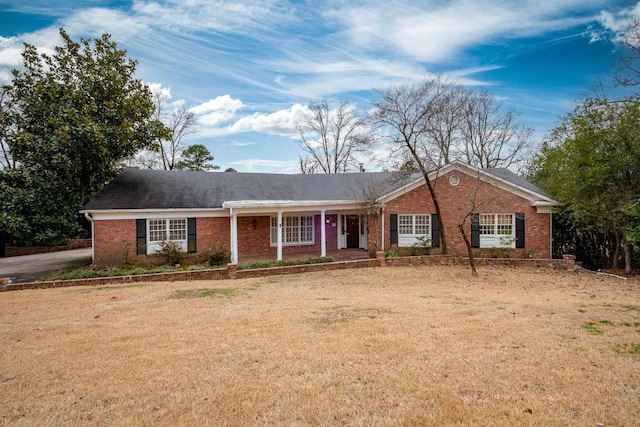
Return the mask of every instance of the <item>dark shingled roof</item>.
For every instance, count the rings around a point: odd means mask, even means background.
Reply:
[[[84,210],[175,209],[198,209],[221,208],[223,202],[240,201],[360,201],[363,186],[369,188],[375,188],[378,195],[383,196],[419,178],[419,175],[407,176],[392,172],[295,175],[279,174],[218,172],[166,171],[131,169],[125,169],[96,196],[85,205]],[[507,169],[494,169],[485,171],[505,180],[546,197],[550,197],[541,190]]]
[[[552,199],[552,196],[551,196],[533,184],[506,168],[494,168],[486,170],[486,171],[495,176],[505,180],[511,183],[548,198]]]
[[[316,200],[329,201],[357,200],[363,184],[375,186],[382,195],[402,186],[409,181],[396,178],[392,172],[297,175],[254,173],[171,171],[125,169],[94,198],[85,205],[84,210],[211,208],[221,208],[223,202],[249,200],[310,201]]]

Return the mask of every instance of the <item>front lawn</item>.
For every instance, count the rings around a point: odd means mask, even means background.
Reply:
[[[0,292],[0,425],[368,425],[499,425],[625,426],[640,425],[640,285],[639,281],[542,269],[517,269],[509,267],[482,267],[478,278],[472,278],[467,267],[423,266],[343,270],[236,280],[147,283]]]

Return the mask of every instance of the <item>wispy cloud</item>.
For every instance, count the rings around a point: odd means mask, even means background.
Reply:
[[[604,11],[600,14],[599,21],[606,31],[613,33],[612,39],[617,42],[624,41],[635,19],[640,19],[640,1],[635,6],[631,6],[616,12],[610,12]],[[599,40],[602,35],[598,32],[594,31],[592,34],[592,40]]]
[[[277,173],[296,173],[298,166],[297,161],[282,161],[276,160],[254,159],[243,159],[241,160],[233,161],[227,163],[233,166],[238,166],[242,169],[248,171],[272,172]]]
[[[391,9],[386,3],[364,3],[357,4],[349,3],[330,12],[332,17],[342,22],[353,43],[367,50],[377,50],[376,45],[381,45],[388,50],[396,50],[418,61],[429,63],[449,61],[464,49],[485,44],[518,37],[529,37],[582,24],[593,21],[593,16],[567,16],[566,12],[578,6],[589,7],[589,2],[574,0],[559,2],[546,2],[542,4],[538,1],[453,0],[455,1],[430,1],[417,4],[413,2],[396,2]]]

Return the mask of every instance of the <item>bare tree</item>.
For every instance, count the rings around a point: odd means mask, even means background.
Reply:
[[[640,85],[640,18],[636,18],[632,23],[629,29],[624,36],[621,41],[623,45],[627,50],[619,57],[614,65],[615,72],[614,77],[615,81],[620,85],[625,86],[633,86]]]
[[[518,123],[518,113],[511,109],[505,108],[495,98],[485,90],[477,94],[471,94],[466,100],[466,106],[462,119],[461,133],[464,143],[464,159],[467,164],[483,169],[499,167],[510,167],[523,164],[529,154],[529,150],[533,145],[533,129]]]
[[[295,125],[300,137],[299,143],[306,156],[299,158],[300,173],[340,173],[357,169],[359,161],[358,156],[366,153],[371,142],[371,136],[365,121],[357,112],[354,105],[341,101],[337,108],[332,109],[326,99],[309,104],[310,115]]]
[[[428,123],[427,132],[432,148],[430,152],[435,154],[428,155],[427,160],[431,160],[432,166],[437,167],[439,163],[447,164],[457,160],[464,161],[463,153],[466,143],[461,132],[465,112],[473,96],[472,92],[454,83],[445,80],[441,81],[442,89],[439,108],[435,109]]]
[[[158,90],[153,95],[156,108],[156,119],[160,120],[169,128],[170,132],[169,136],[165,139],[157,141],[157,147],[161,156],[162,165],[165,170],[174,170],[180,160],[181,153],[187,148],[185,142],[186,137],[197,132],[198,121],[195,115],[188,106],[180,106],[169,111],[167,106],[170,95],[162,90]]]
[[[430,179],[429,174],[434,171],[438,171],[445,161],[440,157],[435,157],[434,154],[440,155],[440,151],[433,152],[433,140],[430,136],[431,123],[441,112],[444,97],[447,87],[440,79],[436,78],[415,85],[403,84],[392,86],[386,90],[378,92],[381,99],[373,102],[374,110],[370,114],[370,119],[379,126],[389,142],[393,153],[400,153],[403,158],[409,157],[422,175],[430,192],[439,221],[440,239],[443,254],[447,254],[447,248],[444,224],[435,188],[435,181]]]

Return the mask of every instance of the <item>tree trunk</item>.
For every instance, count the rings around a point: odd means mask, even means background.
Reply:
[[[620,235],[618,233],[614,233],[615,242],[614,245],[614,249],[611,260],[611,267],[614,269],[618,269],[621,243]]]
[[[425,174],[424,176],[432,198],[438,219],[440,230],[440,242],[442,250],[442,255],[447,255],[447,246],[442,215],[436,194],[432,184],[427,175]]]
[[[467,249],[469,260],[471,270],[474,277],[477,277],[478,275],[476,268],[475,261],[472,248],[471,243],[468,237],[464,228],[465,222],[457,225],[461,233],[465,243]]]
[[[628,275],[632,273],[632,267],[633,269],[632,260],[633,248],[630,242],[624,237],[622,242],[623,246],[624,255],[625,263],[625,273]]]

